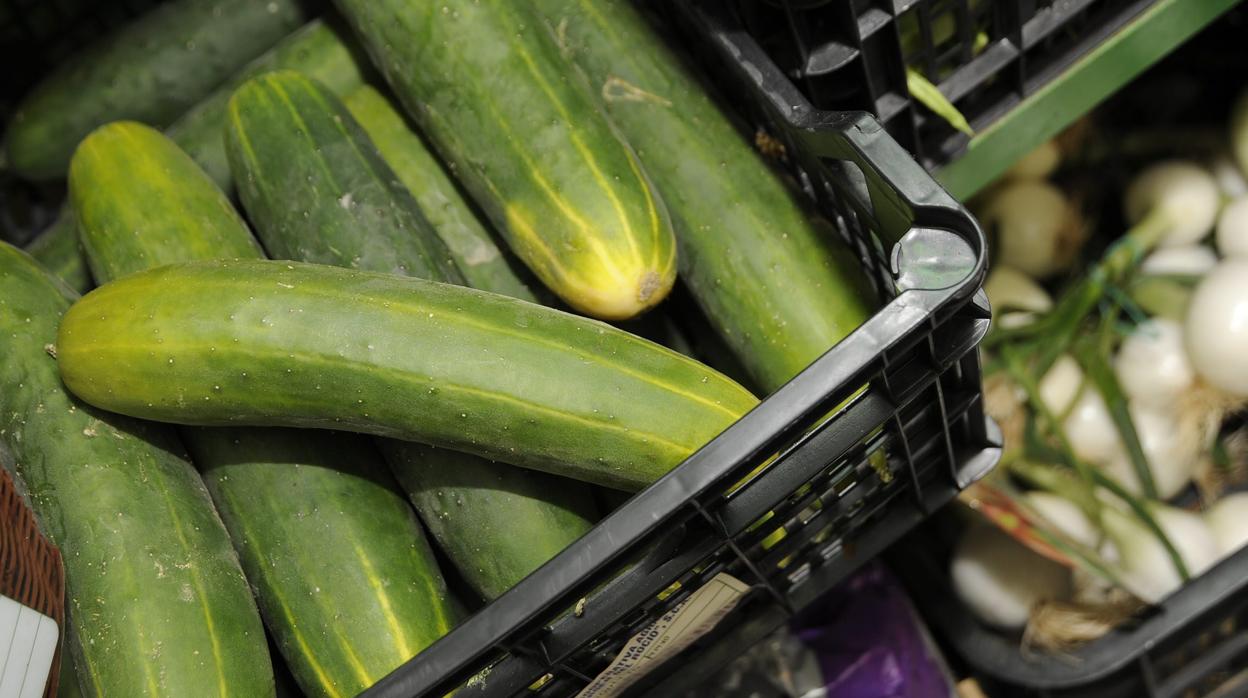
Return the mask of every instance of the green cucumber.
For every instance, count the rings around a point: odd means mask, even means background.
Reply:
[[[452,262],[444,267],[428,263],[432,249],[449,258],[451,253],[422,215],[414,198],[379,156],[373,143],[334,97],[302,75],[273,73],[246,84],[232,100],[227,145],[242,197],[270,252],[289,258],[450,282],[463,282]],[[435,539],[478,594],[487,599],[497,596],[592,527],[589,489],[582,484],[464,454],[401,442],[382,444],[388,461]],[[438,244],[423,247],[422,239]]]
[[[65,61],[20,102],[4,137],[3,154],[8,169],[27,179],[42,180],[62,178],[76,145],[94,128],[115,120],[129,119],[164,128],[246,62],[259,55],[308,18],[300,0],[179,0],[158,6],[113,34],[100,38]]]
[[[601,323],[495,294],[412,278],[298,263],[237,260],[169,266],[128,276],[86,294],[62,320],[57,352],[64,384],[88,402],[120,413],[185,424],[235,424],[338,428],[437,445],[621,489],[640,489],[672,468],[758,403],[748,391],[716,372],[674,352]]]
[[[25,250],[46,269],[59,278],[78,293],[84,293],[94,285],[76,231],[76,223],[67,205],[52,224],[26,246]]]
[[[406,108],[512,248],[549,288],[577,310],[602,319],[627,319],[660,302],[675,281],[675,241],[665,207],[645,177],[634,153],[622,142],[596,104],[588,88],[565,68],[556,45],[525,7],[510,0],[450,0],[434,3],[413,3],[402,0],[336,0],[340,8]]]
[[[69,196],[93,278],[105,282],[146,268],[195,259],[236,258],[260,258],[264,254],[224,193],[187,154],[161,132],[139,123],[122,121],[99,127],[81,142],[69,166]]]
[[[315,430],[235,427],[188,430],[186,440],[237,546],[247,577],[255,589],[267,624],[303,693],[310,696],[353,696],[362,692],[451,629],[455,619],[447,588],[419,522],[372,443],[357,435]]]
[[[235,88],[251,77],[275,69],[292,69],[316,78],[337,94],[346,94],[362,84],[367,60],[356,55],[356,49],[337,27],[317,19],[284,39],[267,52],[247,65],[229,81],[184,114],[165,131],[226,193],[234,190],[222,137],[227,103]],[[26,248],[45,266],[81,293],[91,288],[92,284],[83,252],[79,247],[75,223],[67,205],[52,225]]]
[[[53,356],[57,325],[76,295],[19,249],[0,243],[0,397],[0,438],[18,463],[15,470],[46,533],[62,552],[66,571],[69,644],[83,688],[92,695],[143,696],[188,695],[272,696],[275,688],[260,618],[225,530],[173,430],[90,408],[65,392]]]
[[[444,582],[418,522],[373,446],[355,435],[303,430],[187,428],[182,434],[228,529],[268,625],[305,694],[319,696],[352,696],[367,688],[448,630],[451,619]],[[70,166],[70,190],[90,263],[102,282],[147,268],[180,261],[262,257],[261,250],[220,189],[185,153],[161,133],[140,124],[120,122],[97,129],[80,146]]]
[[[808,211],[797,191],[776,175],[668,46],[649,26],[631,3],[614,0],[535,0],[533,5],[560,39],[564,54],[584,71],[616,125],[631,143],[666,202],[675,225],[680,251],[680,275],[709,319],[761,388],[770,391],[780,387],[866,320],[874,302],[856,255],[841,242],[831,226]]]
[[[229,100],[225,140],[227,153],[244,206],[271,257],[350,266],[458,283],[463,281],[447,247],[424,216],[411,193],[407,191],[344,106],[329,90],[303,75],[290,71],[276,71],[259,76],[244,83]]]
[[[370,85],[363,85],[346,97],[345,104],[390,167],[415,198],[426,217],[449,248],[458,268],[469,286],[538,303],[537,297],[513,267],[509,251],[501,249],[490,231],[482,223],[438,160],[387,98]]]
[[[187,153],[227,192],[232,192],[234,187],[225,150],[223,136],[229,99],[237,88],[253,77],[276,70],[294,70],[317,80],[335,94],[343,97],[364,83],[367,57],[358,55],[358,49],[345,33],[332,23],[316,20],[287,37],[267,52],[244,67],[223,85],[180,117],[165,132]]]

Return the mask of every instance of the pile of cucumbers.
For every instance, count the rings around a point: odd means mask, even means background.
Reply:
[[[605,513],[606,490],[637,491],[669,471],[863,322],[875,304],[855,257],[760,155],[634,4],[623,0],[339,0],[325,13],[298,0],[173,0],[75,56],[25,98],[5,131],[0,154],[8,174],[36,181],[67,179],[69,196],[57,222],[23,251],[0,242],[0,437],[43,528],[64,553],[68,587],[66,655],[86,695],[273,695],[276,689],[266,632],[305,695],[355,696],[447,632],[472,608],[498,596],[588,530]],[[698,360],[662,302],[679,279],[742,372],[742,384]]]

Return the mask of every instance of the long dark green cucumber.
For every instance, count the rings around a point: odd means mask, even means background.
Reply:
[[[381,448],[431,534],[474,591],[487,601],[496,598],[590,529],[597,515],[592,489],[582,483],[481,458],[474,455],[391,439],[382,439]]]
[[[309,696],[355,696],[450,630],[455,620],[446,586],[418,520],[369,438],[319,430],[233,427],[223,429],[201,428],[187,434],[187,442],[237,546],[247,576],[257,593],[265,619],[302,691]]]
[[[244,67],[223,85],[180,117],[165,132],[187,153],[227,192],[232,192],[234,187],[223,139],[228,101],[236,89],[252,77],[276,70],[292,70],[316,79],[336,95],[343,96],[352,92],[364,83],[367,60],[342,28],[317,19],[284,39],[267,52]]]
[[[345,104],[390,167],[415,198],[426,217],[449,248],[457,266],[469,286],[538,303],[537,297],[517,272],[508,252],[502,249],[434,155],[385,96],[369,85],[362,85],[345,98]]]
[[[62,377],[69,388],[90,403],[122,413],[185,424],[234,424],[337,428],[427,443],[622,489],[639,489],[666,472],[758,403],[746,389],[699,363],[602,323],[495,294],[424,280],[308,264],[238,260],[168,266],[131,275],[85,295],[63,319],[57,345]]]
[[[114,120],[131,119],[159,127],[166,126],[242,66],[308,19],[302,0],[179,0],[162,4],[112,34],[100,38],[68,59],[19,103],[3,142],[6,167],[20,176],[38,180],[62,178],[75,147],[94,128]]]
[[[249,83],[232,99],[227,145],[244,202],[271,252],[288,258],[463,284],[455,266],[429,264],[431,248],[448,257],[451,253],[421,214],[413,195],[379,157],[373,143],[334,97],[301,75],[273,73]],[[382,444],[388,460],[435,539],[475,590],[486,599],[497,596],[590,528],[593,511],[586,485],[469,455],[402,442]],[[421,245],[422,240],[438,243],[438,248]]]
[[[268,625],[305,694],[316,696],[352,696],[364,690],[447,631],[451,620],[445,585],[419,524],[373,445],[355,435],[303,430],[227,428],[186,428],[182,432],[232,538]],[[174,262],[239,257],[258,259],[263,253],[224,195],[201,169],[169,139],[153,129],[124,121],[97,129],[81,144],[70,166],[70,185],[89,259],[102,283],[145,268]]]
[[[291,70],[267,73],[248,81],[230,98],[225,135],[227,155],[244,205],[271,257],[350,266],[457,283],[464,282],[448,249],[419,208],[417,202],[377,152],[375,147],[338,98],[313,80]]]
[[[278,69],[295,70],[315,78],[337,94],[344,95],[362,85],[367,58],[358,56],[353,43],[334,25],[316,19],[284,39],[267,52],[247,65],[226,83],[184,114],[165,131],[226,192],[234,191],[222,137],[227,103],[234,90],[252,76]],[[65,207],[54,223],[26,248],[30,253],[79,292],[86,292],[92,284],[83,252],[78,247],[76,227],[69,209]]]
[[[630,3],[614,0],[532,0],[571,61],[583,69],[617,126],[631,143],[666,202],[676,228],[680,251],[680,274],[709,319],[764,390],[778,388],[866,320],[873,302],[856,255],[846,247],[826,222],[813,216],[794,189],[786,185],[751,147],[702,86]]]
[[[450,0],[415,4],[404,0],[336,0],[405,107],[514,250],[549,288],[580,312],[605,319],[626,319],[660,302],[675,281],[675,243],[666,209],[646,178],[633,152],[622,142],[596,104],[586,85],[567,70],[554,43],[527,8],[510,0]]]
[[[0,243],[0,397],[0,438],[15,457],[17,474],[46,533],[63,552],[72,643],[82,686],[91,695],[144,696],[197,695],[272,696],[273,680],[260,618],[225,530],[200,479],[183,454],[182,446],[171,429],[93,409],[65,392],[53,356],[58,321],[76,296],[22,251]]]
[[[185,152],[161,132],[137,122],[114,122],[96,129],[78,146],[69,168],[69,196],[92,275],[102,283],[153,266],[196,259],[237,258],[260,258],[264,254],[224,193]]]
[[[94,285],[76,232],[76,223],[67,205],[55,221],[26,246],[25,250],[45,268],[79,293],[84,293]]]

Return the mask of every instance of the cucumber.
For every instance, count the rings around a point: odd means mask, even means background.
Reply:
[[[437,233],[448,246],[458,268],[469,286],[538,303],[537,297],[513,267],[509,252],[502,249],[438,161],[387,98],[370,85],[363,85],[347,96],[345,104],[397,177],[412,194]]]
[[[411,193],[407,191],[344,106],[328,89],[293,71],[277,71],[258,76],[244,83],[229,100],[225,137],[227,153],[242,202],[269,254],[274,258],[350,266],[457,283],[463,281],[447,247],[424,216]]]
[[[223,85],[184,114],[165,131],[184,150],[229,194],[234,188],[223,140],[228,102],[235,90],[249,79],[274,70],[293,70],[314,78],[334,93],[341,96],[351,92],[364,83],[367,60],[343,30],[331,23],[315,20],[284,39],[267,52],[244,67]]]
[[[623,143],[596,105],[588,87],[564,66],[554,41],[524,6],[507,0],[450,0],[434,3],[413,3],[402,0],[336,0],[340,8],[406,108],[512,248],[549,288],[577,310],[602,319],[627,319],[660,302],[675,281],[675,241],[665,207],[648,182],[633,152]]]
[[[52,273],[77,292],[84,293],[94,285],[76,232],[76,223],[67,205],[53,223],[26,246],[26,251],[46,269]]]
[[[247,65],[226,83],[183,115],[165,131],[226,193],[234,191],[222,138],[226,105],[235,88],[250,77],[275,69],[288,68],[313,76],[338,94],[345,94],[363,83],[366,60],[356,55],[356,49],[341,30],[316,19],[284,39],[267,52]],[[79,249],[75,223],[67,205],[52,225],[26,248],[33,256],[79,292],[86,292],[92,284],[83,252]]]
[[[232,100],[227,144],[242,196],[268,248],[282,257],[401,274],[438,281],[463,283],[453,263],[442,266],[429,263],[432,251],[449,259],[450,251],[422,216],[414,198],[377,154],[375,146],[337,99],[302,75],[273,73],[246,84]],[[465,454],[400,442],[382,444],[389,463],[435,539],[476,592],[488,600],[497,596],[590,528],[593,511],[586,485]]]
[[[364,690],[450,629],[446,587],[418,522],[373,446],[355,435],[304,430],[186,428],[182,434],[229,531],[267,623],[304,693],[317,696],[352,696]],[[82,142],[71,163],[69,185],[90,261],[103,282],[143,269],[180,261],[237,257],[259,259],[263,253],[220,189],[173,142],[150,127],[120,121],[98,129]]]
[[[79,144],[69,168],[69,195],[93,277],[104,282],[153,266],[195,259],[236,258],[260,258],[264,254],[223,192],[201,168],[169,138],[141,123],[121,121],[99,127]]]
[[[92,129],[114,120],[131,119],[164,128],[246,62],[257,56],[308,19],[300,0],[179,0],[160,5],[111,35],[103,36],[65,61],[19,103],[3,140],[3,155],[8,169],[27,179],[44,180],[62,178],[75,147]]]
[[[874,301],[856,255],[842,243],[829,223],[812,215],[797,193],[769,168],[701,85],[630,3],[611,0],[536,0],[532,4],[559,36],[566,56],[584,71],[616,125],[636,150],[669,208],[679,241],[680,275],[709,319],[761,388],[770,392],[782,385],[869,318]]]
[[[235,541],[248,579],[256,590],[266,622],[303,693],[310,696],[354,696],[369,687],[448,631],[455,620],[446,586],[418,520],[373,445],[358,435],[315,430],[235,427],[220,429],[200,428],[186,435],[189,448]]]
[[[436,542],[474,591],[487,601],[496,598],[589,530],[597,516],[592,490],[582,483],[481,458],[474,455],[391,439],[380,440],[381,449]]]
[[[0,407],[0,439],[16,459],[15,470],[46,533],[63,552],[70,633],[66,641],[87,694],[139,696],[187,695],[272,696],[274,685],[261,621],[227,534],[173,430],[97,410],[73,398],[63,388],[52,354],[57,324],[76,295],[19,249],[0,243]]]
[[[122,413],[184,424],[331,427],[432,444],[621,489],[641,489],[674,466],[758,403],[748,391],[716,372],[674,352],[601,323],[499,295],[418,279],[299,263],[237,260],[169,266],[128,276],[85,295],[64,318],[58,338],[58,358],[64,383],[87,402]]]

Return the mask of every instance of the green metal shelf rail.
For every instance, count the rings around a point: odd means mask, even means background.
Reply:
[[[1241,0],[1160,0],[1072,65],[1060,75],[1024,99],[1008,113],[975,135],[962,155],[936,172],[936,177],[954,197],[965,200],[993,181],[1021,157],[1060,131],[1239,2]]]

